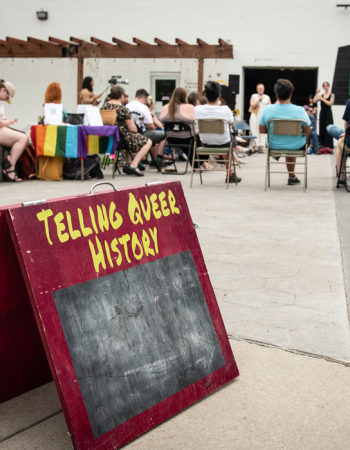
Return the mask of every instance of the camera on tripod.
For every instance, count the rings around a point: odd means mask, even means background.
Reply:
[[[122,76],[111,76],[111,78],[112,79],[108,80],[108,83],[113,85],[120,84],[124,84],[128,85],[129,84],[129,80],[127,79],[122,79]]]

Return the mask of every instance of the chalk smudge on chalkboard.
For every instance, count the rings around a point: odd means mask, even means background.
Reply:
[[[194,263],[191,252],[186,251],[53,292],[54,299],[68,346],[94,436],[96,438],[219,369],[225,364]],[[205,383],[208,387],[208,377]]]

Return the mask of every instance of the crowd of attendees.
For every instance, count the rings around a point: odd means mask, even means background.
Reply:
[[[155,102],[146,89],[138,89],[134,99],[130,101],[125,89],[121,84],[113,85],[101,109],[106,110],[114,110],[116,114],[116,124],[119,128],[127,160],[122,172],[128,175],[143,176],[147,163],[161,171],[163,167],[173,163],[174,157],[166,153],[164,123],[179,121],[190,125],[192,132],[186,131],[171,134],[168,130],[168,137],[174,147],[185,139],[196,139],[197,146],[210,147],[229,147],[234,115],[221,96],[221,88],[218,83],[209,81],[205,86],[202,98],[197,92],[188,93],[182,86],[175,89],[168,103],[164,105],[158,119],[154,113]],[[314,153],[320,154],[320,147],[333,149],[333,138],[338,139],[337,154],[337,162],[339,172],[346,130],[350,119],[350,100],[348,101],[344,115],[344,129],[334,126],[331,107],[334,103],[334,97],[327,82],[323,83],[323,95],[318,88],[315,96],[309,95],[308,104],[301,107],[294,105],[291,101],[294,88],[290,80],[280,79],[274,86],[276,101],[273,105],[269,96],[265,94],[265,87],[260,82],[257,86],[257,93],[252,95],[250,102],[250,127],[256,138],[247,154],[262,152],[266,142],[267,124],[270,119],[301,119],[305,121],[307,128],[305,135],[310,135]],[[26,134],[10,128],[17,121],[6,118],[4,105],[0,101],[0,144],[11,149],[2,165],[4,179],[8,181],[23,181],[16,176],[15,164],[29,141]],[[305,136],[270,136],[270,148],[296,150],[305,146]],[[224,134],[199,134],[196,121],[208,118],[224,119]],[[101,100],[101,95],[95,95],[93,91],[94,81],[91,77],[86,77],[83,82],[82,89],[79,96],[81,104],[98,105]],[[45,92],[44,103],[62,103],[62,90],[59,83],[50,83]],[[0,80],[0,100],[10,103],[15,94],[15,87],[9,81]],[[286,158],[288,173],[288,184],[292,185],[300,183],[294,173],[295,158]],[[243,163],[235,154],[246,151],[243,147],[244,137],[235,136],[234,164]],[[225,161],[230,183],[241,181]],[[201,156],[203,170],[215,169],[205,156]],[[317,108],[318,102],[322,103],[319,121],[319,136],[317,132]],[[192,163],[193,154],[185,154],[180,149],[179,154]],[[346,149],[350,149],[350,137],[346,137]],[[62,113],[64,122],[68,112],[63,108]],[[151,161],[146,157],[150,153]],[[342,175],[341,184],[345,183]]]

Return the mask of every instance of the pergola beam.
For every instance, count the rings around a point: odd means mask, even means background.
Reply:
[[[197,39],[197,44],[201,46],[209,46],[209,44],[208,44],[202,40],[198,38]]]
[[[10,37],[6,37],[6,41],[11,44],[16,44],[22,46],[26,46],[31,44],[26,41],[22,40],[21,40],[14,38]]]
[[[198,92],[202,94],[204,70],[204,59],[233,59],[233,47],[220,38],[217,45],[211,45],[198,38],[196,45],[191,45],[178,38],[175,39],[176,45],[171,45],[157,38],[153,39],[156,45],[152,45],[137,38],[133,38],[134,45],[113,37],[110,43],[91,36],[91,42],[76,38],[71,37],[70,42],[49,36],[48,42],[36,38],[28,37],[28,41],[7,37],[5,41],[0,39],[0,57],[7,58],[57,58],[66,57],[77,58],[78,92],[80,92],[83,79],[84,58],[128,58],[132,59],[141,58],[146,58],[159,59],[163,58],[172,59],[198,59]],[[70,48],[70,52],[62,52],[62,48]]]
[[[99,39],[97,38],[91,37],[91,42],[93,42],[95,44],[105,47],[111,47],[116,48],[116,45],[113,44]]]
[[[27,41],[30,43],[39,45],[40,46],[53,46],[57,47],[57,43],[50,42],[37,39],[38,38],[27,37]]]
[[[49,39],[49,41],[60,45],[63,47],[67,47],[74,44],[71,43],[73,42],[70,42],[60,39],[53,37],[50,36]]]
[[[149,44],[137,38],[133,38],[133,42],[140,46],[149,46],[152,44]]]
[[[113,43],[114,42],[120,46],[132,46],[132,44],[126,42],[121,40],[114,37],[112,39]]]
[[[168,46],[171,45],[167,43],[157,38],[156,39],[155,37],[154,42],[157,44],[161,46]]]
[[[188,46],[189,44],[180,39],[176,38],[175,40],[176,44],[178,44],[180,46]]]

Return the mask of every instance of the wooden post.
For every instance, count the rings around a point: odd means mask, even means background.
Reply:
[[[198,92],[201,97],[203,94],[204,73],[204,58],[198,58]]]
[[[80,103],[79,98],[79,94],[82,88],[82,86],[84,75],[84,58],[79,55],[80,51],[80,48],[78,48],[78,52],[77,63],[78,67],[77,68],[77,104],[79,104]]]

